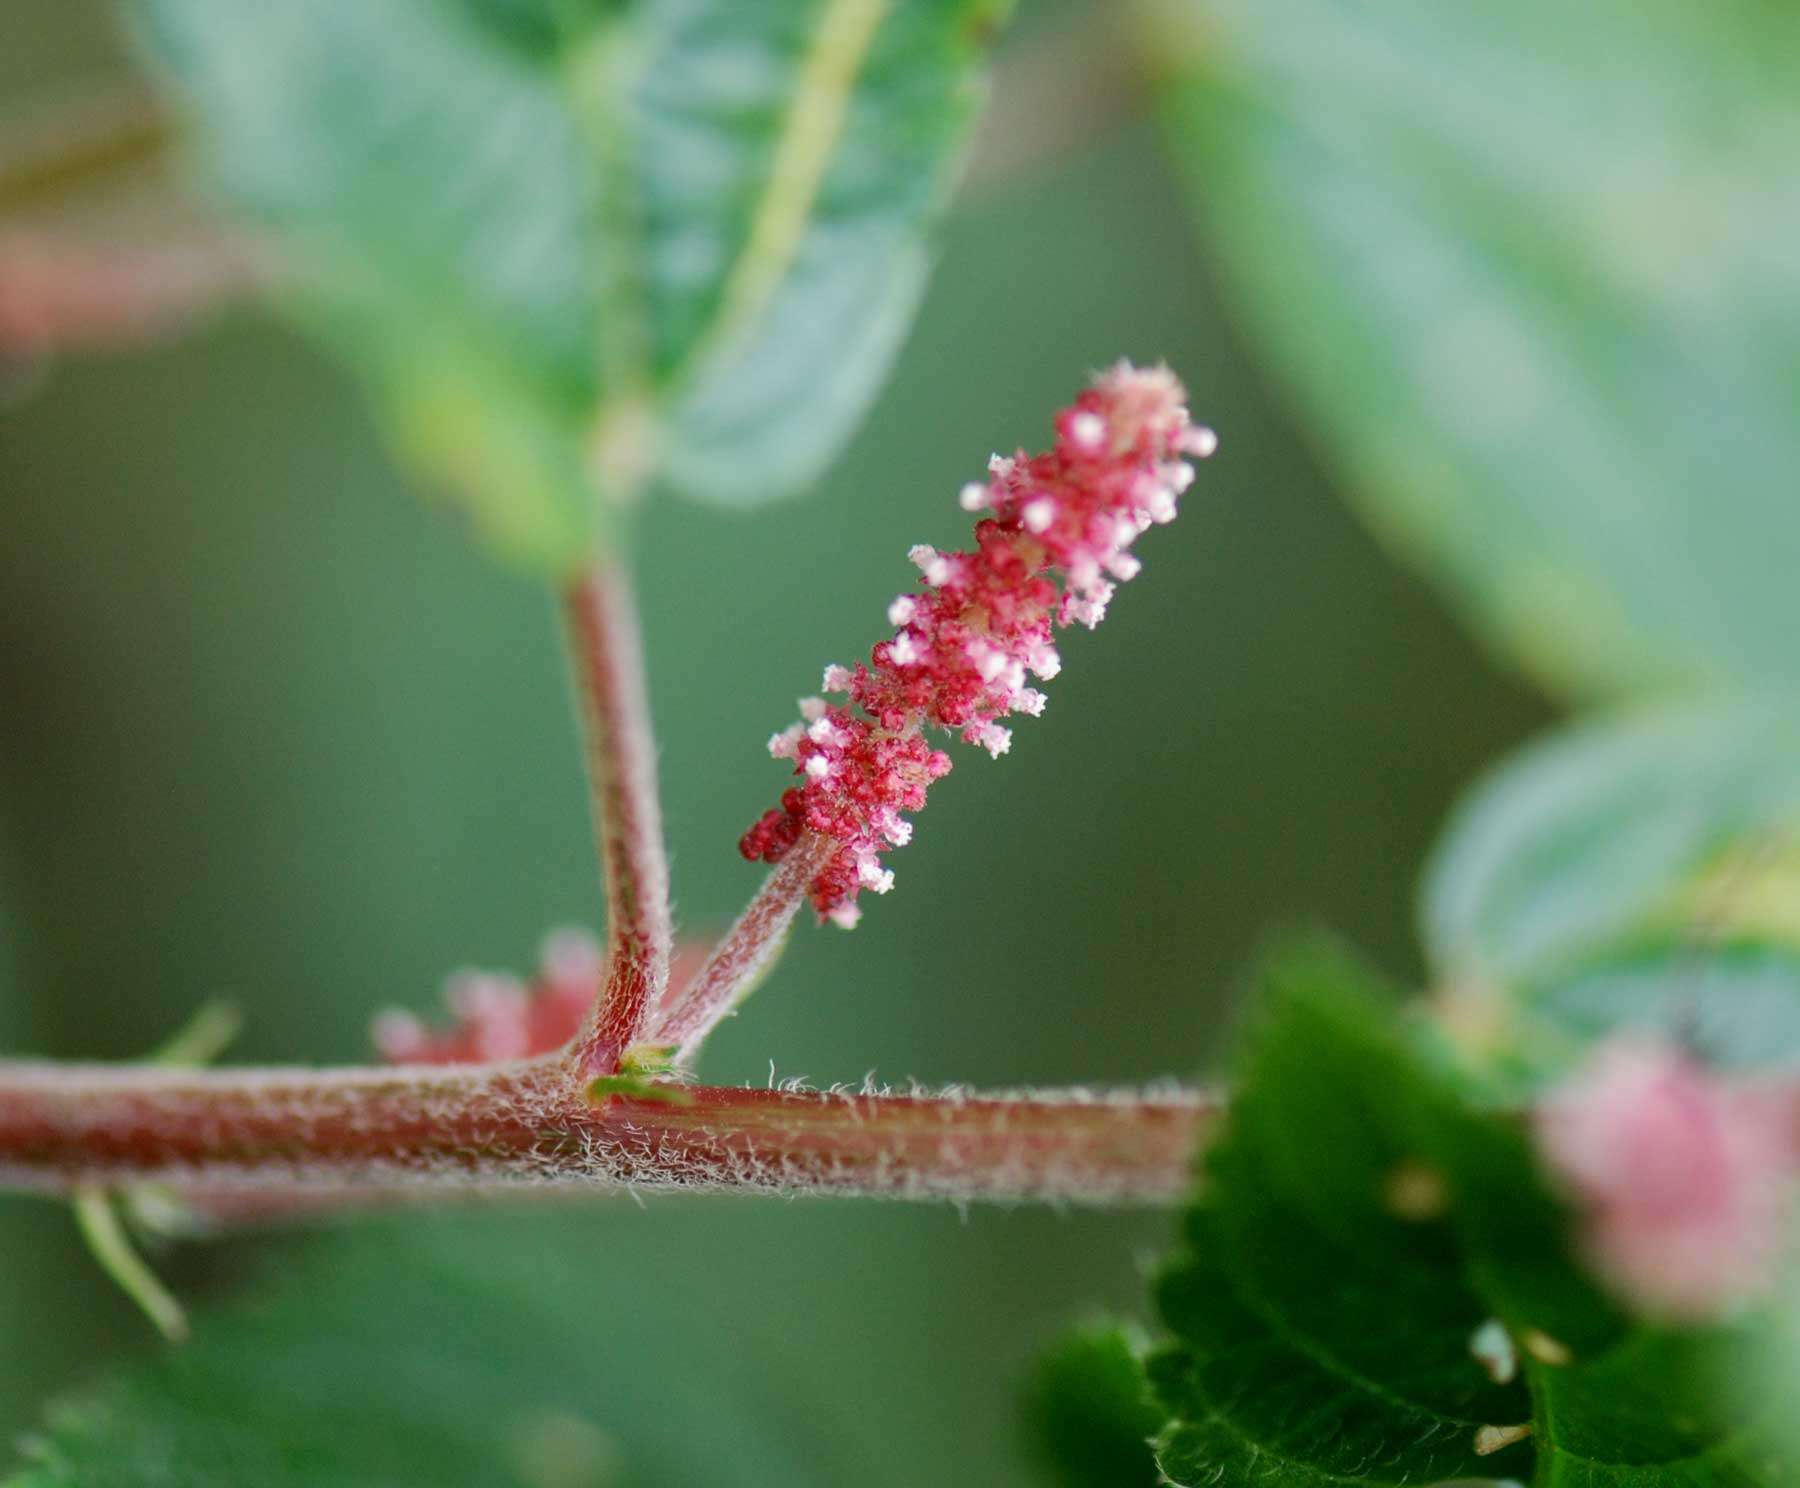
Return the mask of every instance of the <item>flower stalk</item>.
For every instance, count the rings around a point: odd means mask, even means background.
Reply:
[[[1190,1186],[1193,1156],[1216,1122],[1218,1101],[1198,1092],[1098,1094],[1081,1090],[990,1094],[697,1087],[680,1070],[771,966],[803,901],[846,923],[859,887],[886,887],[875,856],[910,834],[897,812],[922,806],[924,781],[948,764],[921,736],[927,725],[1003,752],[1001,717],[1042,707],[1023,677],[1054,672],[1053,626],[1096,622],[1115,584],[1137,571],[1127,546],[1154,522],[1167,520],[1192,471],[1179,457],[1210,453],[1211,435],[1189,424],[1180,386],[1164,368],[1142,373],[1121,363],[1060,417],[1055,451],[994,463],[988,484],[964,491],[964,508],[983,512],[974,553],[918,555],[927,591],[895,601],[895,638],[877,645],[869,666],[831,678],[859,712],[808,702],[806,723],[778,737],[777,756],[793,758],[804,799],[766,818],[752,847],[774,867],[762,889],[693,975],[673,978],[670,896],[639,628],[628,575],[614,559],[598,558],[565,589],[563,608],[609,918],[605,948],[576,931],[551,936],[531,984],[496,973],[462,973],[448,988],[455,1026],[436,1033],[406,1012],[378,1019],[375,1042],[394,1065],[340,1069],[209,1070],[0,1061],[0,1185],[73,1195],[165,1184],[220,1220],[276,1215],[383,1196],[494,1189],[663,1189],[1101,1204],[1173,1202]]]
[[[790,927],[814,880],[841,851],[834,839],[814,835],[801,841],[776,867],[763,886],[692,979],[674,993],[656,1021],[648,1043],[667,1049],[670,1061],[679,1068],[690,1064],[707,1036],[754,990],[780,957]]]
[[[667,987],[673,942],[669,882],[657,787],[655,752],[637,618],[628,576],[618,563],[600,558],[569,588],[565,599],[566,630],[585,727],[586,759],[605,887],[609,940],[607,972],[593,1016],[578,1038],[570,1057],[577,1080],[616,1073],[626,1050],[638,1042]]]

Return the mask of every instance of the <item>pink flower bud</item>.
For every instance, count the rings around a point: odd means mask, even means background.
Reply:
[[[377,1016],[371,1030],[377,1051],[393,1063],[453,1064],[524,1058],[560,1049],[575,1037],[598,1000],[607,962],[600,943],[585,929],[552,930],[542,943],[538,976],[528,985],[505,973],[464,970],[447,977],[442,994],[451,1019],[447,1027],[433,1030],[412,1013],[392,1009]],[[678,992],[704,961],[706,946],[696,943],[677,946],[666,999]]]
[[[1683,1322],[1711,1319],[1767,1286],[1780,1255],[1792,1158],[1789,1109],[1763,1090],[1723,1078],[1665,1042],[1625,1035],[1602,1047],[1582,1073],[1543,1102],[1535,1119],[1536,1133],[1545,1162],[1581,1211],[1584,1247],[1597,1272],[1623,1298],[1649,1314]]]

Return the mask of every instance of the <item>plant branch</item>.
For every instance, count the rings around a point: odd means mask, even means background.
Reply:
[[[99,89],[75,98],[61,98],[31,109],[35,123],[0,144],[0,212],[42,208],[123,172],[159,162],[168,150],[173,132],[167,112],[141,87]]]
[[[610,948],[607,973],[593,1017],[575,1043],[574,1074],[580,1080],[615,1072],[625,1051],[638,1041],[667,986],[672,945],[668,876],[658,798],[655,757],[637,617],[628,576],[619,564],[600,558],[566,591],[566,628],[585,725],[586,759],[605,885]]]
[[[455,1067],[229,1070],[225,1071],[0,1061],[0,1185],[54,1192],[152,1182],[224,1192],[324,1192],[371,1184],[401,1191],[561,1184],[596,1189],[639,1188],[1109,1204],[1173,1202],[1189,1187],[1193,1154],[1212,1126],[1219,1105],[1200,1094],[1098,1096],[1084,1092],[933,1096],[707,1087],[654,1087],[665,1099],[615,1097],[597,1104],[571,1092],[564,1065],[552,1058],[525,1063]]]
[[[62,231],[0,232],[0,358],[34,358],[54,352],[121,348],[149,342],[180,330],[219,305],[261,291],[276,277],[265,252],[223,230],[204,229],[156,243],[88,243]]]
[[[784,946],[786,935],[813,879],[842,848],[833,838],[807,833],[769,875],[764,884],[697,973],[662,1010],[647,1036],[647,1043],[674,1047],[673,1062],[685,1066],[694,1058],[708,1034],[743,1001],[773,966]]]

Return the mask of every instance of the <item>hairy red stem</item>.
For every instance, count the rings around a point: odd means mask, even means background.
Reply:
[[[506,1066],[191,1071],[137,1066],[0,1062],[0,1185],[45,1191],[140,1182],[297,1193],[373,1183],[398,1189],[565,1184],[586,1186],[1112,1204],[1173,1202],[1189,1185],[1193,1155],[1217,1116],[1217,1103],[1199,1094],[1095,1095],[1083,1092],[931,1096],[667,1086],[671,1101],[616,1097],[593,1105],[571,1094],[565,1067],[551,1059]]]
[[[669,882],[658,800],[655,754],[637,619],[629,579],[621,565],[599,558],[565,593],[566,630],[585,724],[586,759],[605,884],[610,950],[607,975],[593,1016],[573,1050],[578,1079],[617,1071],[622,1054],[638,1040],[667,986],[672,946]]]

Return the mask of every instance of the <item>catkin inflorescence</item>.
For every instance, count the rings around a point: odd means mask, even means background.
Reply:
[[[886,892],[894,879],[881,854],[910,840],[913,826],[904,817],[924,806],[928,786],[951,769],[950,756],[929,741],[928,727],[950,731],[998,756],[1010,747],[1009,714],[1039,715],[1047,699],[1027,679],[1049,680],[1061,669],[1054,630],[1078,623],[1093,628],[1103,616],[1118,584],[1135,576],[1141,565],[1129,548],[1149,526],[1170,521],[1195,472],[1186,457],[1206,457],[1217,447],[1213,431],[1191,423],[1182,385],[1166,367],[1140,368],[1122,362],[1102,374],[1056,420],[1056,444],[1047,454],[992,457],[987,481],[966,484],[959,498],[965,511],[982,514],[971,551],[942,552],[922,544],[910,550],[925,587],[894,599],[887,612],[894,634],[873,646],[867,665],[826,667],[822,691],[848,697],[848,705],[803,698],[800,721],[769,740],[771,755],[791,761],[798,780],[739,840],[745,858],[777,863],[808,831],[834,838],[842,847],[809,887],[817,913],[846,927],[856,924],[860,891]]]

